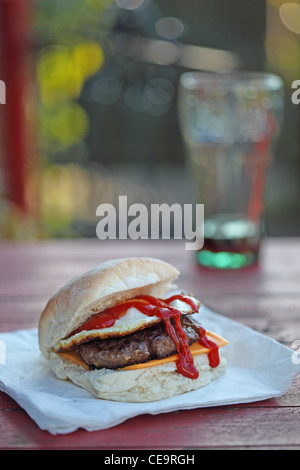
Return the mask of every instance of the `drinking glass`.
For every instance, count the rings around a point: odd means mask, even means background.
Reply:
[[[223,269],[233,269],[251,265],[258,260],[263,229],[263,206],[266,172],[271,161],[275,138],[279,131],[283,102],[283,83],[280,77],[274,74],[254,72],[216,73],[186,72],[181,75],[179,84],[178,115],[183,138],[187,163],[196,188],[197,202],[204,204],[204,245],[197,253],[198,262],[204,266]]]

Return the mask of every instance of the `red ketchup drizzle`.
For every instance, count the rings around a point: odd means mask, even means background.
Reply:
[[[136,299],[134,299],[106,309],[104,311],[94,315],[83,323],[80,327],[71,333],[71,336],[81,331],[85,330],[100,329],[107,328],[113,326],[120,317],[125,314],[128,309],[132,307],[136,308],[140,310],[142,304],[146,303]]]
[[[219,349],[217,344],[211,340],[207,338],[206,334],[206,330],[200,326],[199,331],[199,336],[200,334],[199,342],[200,344],[208,349],[209,349],[208,355],[209,363],[212,368],[214,368],[218,366],[220,362],[219,353]]]
[[[180,321],[181,311],[168,304],[175,300],[180,300],[191,306],[193,314],[198,311],[197,305],[191,298],[178,294],[163,300],[147,295],[143,295],[115,306],[108,308],[102,312],[95,315],[82,324],[79,328],[72,332],[72,335],[84,330],[101,329],[113,326],[118,318],[126,313],[128,309],[134,307],[144,314],[150,316],[155,316],[163,320],[167,333],[174,342],[178,355],[176,362],[178,372],[191,379],[195,379],[200,375],[194,364],[194,360],[189,347],[185,332],[182,328]],[[200,326],[199,333],[199,343],[203,346],[209,349],[208,358],[211,367],[216,367],[219,363],[218,345],[206,337],[206,330]],[[171,322],[172,317],[174,319],[175,329]]]
[[[195,379],[200,375],[194,364],[193,356],[190,351],[186,335],[182,328],[180,321],[181,312],[177,309],[169,305],[170,299],[165,301],[149,296],[146,295],[139,297],[148,301],[150,306],[155,308],[150,312],[141,311],[151,316],[156,316],[164,321],[167,334],[170,336],[176,348],[178,355],[178,359],[176,360],[176,364],[178,372],[187,377],[193,379]],[[176,298],[185,301],[186,299],[182,296],[176,296]],[[171,318],[173,318],[175,323],[175,329],[171,322]],[[195,303],[193,306],[197,312],[197,307]],[[175,296],[171,299],[175,301]]]

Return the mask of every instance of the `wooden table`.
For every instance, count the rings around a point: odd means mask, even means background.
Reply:
[[[11,331],[21,328],[36,327],[39,316],[48,298],[66,281],[85,270],[109,258],[129,256],[155,256],[166,260],[177,266],[181,270],[180,286],[195,294],[202,302],[216,311],[263,333],[290,347],[295,339],[300,339],[300,239],[265,239],[260,265],[243,271],[219,272],[200,269],[195,263],[194,252],[186,251],[181,241],[117,241],[101,242],[97,240],[51,241],[28,243],[13,243],[4,241],[0,243],[0,331]],[[189,450],[204,449],[300,449],[300,396],[299,389],[300,379],[298,375],[286,394],[280,398],[240,405],[181,411],[153,416],[145,415],[133,418],[113,428],[104,431],[88,432],[81,429],[71,434],[53,436],[46,431],[40,430],[23,409],[4,393],[0,393],[0,449],[103,449],[108,450],[157,449]]]

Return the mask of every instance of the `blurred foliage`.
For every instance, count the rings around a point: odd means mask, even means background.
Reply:
[[[39,190],[40,196],[41,219],[46,230],[47,236],[54,236],[67,237],[78,236],[78,232],[74,229],[73,224],[75,220],[87,217],[87,214],[84,214],[89,204],[89,200],[91,183],[85,170],[79,166],[74,164],[64,165],[52,164],[42,170],[43,172]]]
[[[40,133],[40,144],[42,152],[46,158],[57,151],[81,142],[87,135],[89,128],[89,118],[86,112],[78,102],[85,81],[94,74],[102,67],[104,60],[104,53],[100,41],[113,18],[108,7],[112,4],[112,0],[50,0],[37,0],[35,4],[34,31],[38,48],[36,62],[36,78],[39,97],[37,114]]]
[[[38,171],[38,203],[39,234],[43,236],[65,236],[70,237],[78,235],[71,226],[81,202],[75,197],[89,189],[83,169],[74,165],[67,166],[56,164],[52,157],[67,151],[76,153],[76,147],[81,146],[87,136],[90,126],[90,117],[80,102],[80,96],[86,81],[101,69],[105,60],[102,42],[103,37],[114,18],[114,10],[109,8],[114,0],[35,0],[33,31],[36,47],[35,74],[38,96],[35,104],[38,130],[38,145],[41,158],[41,166]],[[86,204],[85,197],[81,199]],[[13,232],[13,226],[9,232]]]
[[[33,32],[35,36],[40,44],[49,44],[72,45],[75,43],[80,43],[83,39],[87,40],[91,39],[95,41],[101,39],[109,27],[114,18],[115,10],[108,8],[115,2],[111,0],[36,0],[34,4],[34,19]]]
[[[37,238],[43,238],[45,234],[37,222],[36,218],[34,216],[30,216],[22,211],[14,204],[10,201],[5,200],[0,198],[0,211],[1,215],[0,220],[0,234],[2,239],[25,240],[33,240]]]
[[[83,86],[86,80],[100,69],[103,63],[104,55],[101,46],[97,43],[84,41],[72,47],[51,46],[43,50],[38,59],[36,73],[39,96],[38,116],[42,142],[42,146],[45,152],[52,152],[81,141],[86,137],[89,126],[89,118],[86,112],[76,101],[79,97]]]
[[[90,117],[80,102],[80,97],[86,81],[101,69],[105,60],[103,46],[103,38],[114,20],[117,9],[112,7],[114,0],[34,0],[32,6],[32,51],[30,61],[33,67],[34,80],[27,83],[25,112],[28,128],[35,127],[34,137],[36,141],[31,152],[34,143],[27,141],[28,148],[34,157],[28,163],[28,173],[25,187],[28,210],[24,212],[10,201],[1,197],[4,187],[0,178],[0,237],[21,240],[58,236],[67,237],[79,236],[72,223],[78,217],[86,216],[87,199],[91,186],[83,167],[73,164],[65,165],[55,162],[55,157],[69,151],[73,156],[81,152],[90,127]]]

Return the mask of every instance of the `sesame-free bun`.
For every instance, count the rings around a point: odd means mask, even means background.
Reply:
[[[161,400],[192,391],[206,386],[226,371],[226,359],[221,356],[219,365],[215,368],[210,367],[207,354],[199,354],[194,356],[194,363],[199,372],[198,379],[190,379],[178,373],[175,362],[164,363],[151,367],[132,370],[111,370],[107,369],[91,370],[87,370],[82,367],[55,353],[50,353],[50,367],[57,377],[63,380],[69,380],[88,391],[97,398],[114,401],[127,402],[148,402]]]
[[[91,269],[74,278],[64,286],[50,299],[41,315],[38,326],[40,350],[45,357],[49,358],[50,352],[54,350],[58,342],[70,334],[91,316],[119,302],[144,294],[160,296],[170,288],[172,283],[178,276],[179,272],[176,268],[161,260],[145,257],[141,258],[126,258],[110,260]]]

